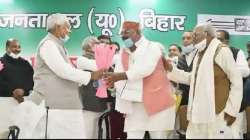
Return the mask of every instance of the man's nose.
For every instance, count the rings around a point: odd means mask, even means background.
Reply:
[[[17,48],[16,50],[15,48],[15,52],[20,53],[21,52],[21,48]]]

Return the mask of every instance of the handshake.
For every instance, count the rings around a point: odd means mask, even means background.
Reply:
[[[96,80],[103,79],[105,82],[107,86],[108,87],[112,87],[115,82],[122,80],[127,80],[128,78],[125,72],[118,72],[120,73],[114,72],[108,72],[108,70],[106,69],[100,69],[102,70],[95,71],[91,73],[91,80]],[[165,59],[167,58],[162,58],[164,69],[167,71],[172,71],[173,67],[170,60]]]
[[[126,80],[127,78],[127,76],[125,72],[119,73],[112,72],[108,72],[108,71],[103,69],[101,70],[95,71],[91,73],[91,80],[96,80],[103,79],[107,86],[108,87],[113,87],[114,83],[121,80]]]

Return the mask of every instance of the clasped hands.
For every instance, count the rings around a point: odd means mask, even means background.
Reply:
[[[22,89],[19,88],[15,89],[12,93],[13,98],[17,100],[16,101],[19,103],[22,103],[24,100],[24,92],[26,92]]]
[[[91,73],[91,80],[96,80],[103,79],[105,82],[108,88],[109,87],[113,87],[114,83],[120,80],[126,80],[127,78],[126,74],[125,72],[119,73],[112,72],[108,72],[108,70],[102,69],[101,70],[95,71]]]

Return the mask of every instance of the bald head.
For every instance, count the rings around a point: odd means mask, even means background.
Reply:
[[[12,53],[11,52],[15,54],[19,54],[21,51],[21,47],[19,41],[17,39],[11,38],[12,39],[8,39],[6,42],[6,53],[8,54]]]

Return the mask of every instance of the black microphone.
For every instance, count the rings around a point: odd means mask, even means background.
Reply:
[[[48,117],[49,113],[48,115],[49,107],[50,106],[46,106],[46,122],[45,135],[45,139],[48,139],[47,133],[48,135]]]

